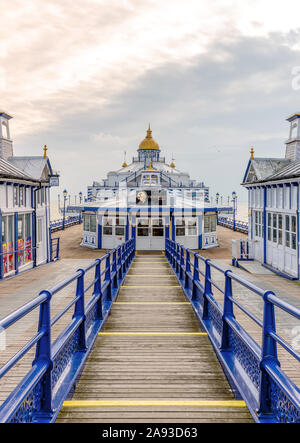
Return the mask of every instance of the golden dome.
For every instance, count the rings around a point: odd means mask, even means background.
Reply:
[[[150,128],[150,123],[147,131],[147,135],[144,140],[140,143],[139,148],[139,150],[159,150],[159,146],[157,142],[152,138],[152,131]]]
[[[124,160],[124,163],[122,165],[123,168],[128,166],[126,162]]]
[[[170,165],[170,167],[175,168],[175,165],[173,161]]]

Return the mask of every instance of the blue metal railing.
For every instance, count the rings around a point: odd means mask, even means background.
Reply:
[[[228,379],[245,401],[254,419],[259,422],[300,422],[300,390],[289,378],[281,368],[277,353],[278,344],[296,360],[300,360],[300,353],[276,333],[275,307],[300,320],[300,310],[277,297],[272,291],[265,291],[233,273],[229,270],[225,270],[215,263],[185,248],[172,240],[166,240],[166,256],[186,295],[190,301],[201,325],[207,332]],[[263,322],[257,318],[234,297],[232,282],[251,291],[262,299],[264,304]],[[262,346],[258,345],[251,335],[246,331],[236,319],[234,314],[235,308],[239,309],[262,329]],[[223,276],[224,289],[211,278],[211,269],[219,271]],[[224,300],[223,309],[214,297],[215,289],[222,294]]]
[[[27,354],[29,350],[36,346],[35,357],[32,364],[32,368],[6,400],[0,408],[0,422],[51,422],[55,420],[65,398],[74,386],[99,331],[104,325],[114,300],[135,256],[134,240],[131,239],[92,263],[84,269],[80,269],[70,277],[48,290],[41,291],[38,297],[0,321],[0,328],[5,330],[37,308],[40,308],[38,330],[37,334],[22,347],[0,370],[0,379],[11,369]],[[51,320],[50,314],[52,297],[74,282],[76,283],[76,291],[74,299],[58,314]],[[52,329],[59,319],[69,311],[74,305],[74,313],[71,321],[65,329],[52,344],[51,340]],[[95,273],[95,277],[91,283],[85,286],[85,275],[92,269]],[[85,305],[85,295],[89,289],[93,289],[93,295]]]
[[[226,227],[233,230],[234,228],[234,223],[233,219],[226,217],[218,216],[218,225]],[[235,223],[235,230],[239,232],[246,233],[248,233],[248,228],[249,230],[248,224],[247,222],[236,220]]]
[[[63,223],[63,218],[51,221],[50,224],[50,228],[51,232],[54,232],[63,229],[63,224],[65,228],[78,224],[79,224],[82,222],[82,218],[80,214],[79,216],[77,216],[71,217],[73,216],[67,217],[65,218],[65,222]]]

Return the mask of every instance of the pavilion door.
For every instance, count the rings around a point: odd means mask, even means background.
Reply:
[[[136,250],[164,250],[165,246],[165,228],[163,219],[159,217],[148,217],[150,218],[142,217],[138,217],[137,220],[136,245]]]
[[[44,220],[45,222],[44,217],[37,217],[36,232],[36,264],[38,265],[43,263],[46,259],[46,244],[45,237]]]

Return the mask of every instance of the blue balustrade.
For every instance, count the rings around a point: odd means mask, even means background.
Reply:
[[[70,216],[65,218],[65,222],[63,223],[63,218],[56,220],[52,220],[50,223],[50,228],[51,232],[54,232],[63,229],[63,225],[64,223],[64,228],[65,228],[78,224],[82,223],[82,219],[81,215],[77,216]]]
[[[218,225],[226,227],[233,230],[234,228],[234,223],[233,219],[227,217],[223,217],[219,215],[218,218]],[[235,223],[235,230],[239,232],[246,233],[248,233],[249,227],[247,222],[236,220]]]
[[[0,321],[0,328],[5,330],[23,318],[35,309],[39,308],[39,318],[38,331],[35,336],[24,345],[0,370],[0,380],[5,375],[36,345],[35,357],[31,369],[7,399],[0,407],[0,422],[50,422],[54,421],[66,397],[74,387],[99,331],[103,327],[121,285],[129,269],[135,255],[134,240],[131,239],[105,255],[48,290],[44,290],[33,300]],[[76,287],[74,297],[61,312],[51,319],[51,301],[53,296],[75,283]],[[51,340],[51,334],[55,325],[73,306],[74,310],[72,320],[52,344]],[[95,273],[91,283],[85,286],[85,277],[90,270]],[[93,294],[89,301],[85,304],[85,295],[92,288]]]
[[[282,300],[270,291],[265,291],[237,275],[230,270],[225,270],[217,264],[182,246],[171,240],[166,240],[166,257],[184,291],[187,298],[191,303],[201,326],[208,334],[220,362],[229,381],[237,396],[241,396],[245,401],[252,415],[257,422],[300,422],[300,390],[290,379],[281,367],[277,352],[278,344],[290,354],[295,361],[300,361],[300,353],[276,333],[275,308],[283,311],[296,319],[300,319],[300,310]],[[233,292],[238,292],[239,288],[245,288],[260,298],[264,305],[263,317],[262,322],[237,300]],[[236,319],[235,313],[236,308],[240,310],[261,328],[262,346],[259,346],[255,340]],[[212,277],[212,270],[220,272],[222,284],[216,282]],[[215,290],[223,296],[223,308],[217,301],[214,295]],[[233,291],[233,281],[235,290]]]

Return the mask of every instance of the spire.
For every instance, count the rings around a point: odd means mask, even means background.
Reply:
[[[254,149],[255,148],[251,147],[250,154],[250,159],[254,159]]]
[[[47,156],[47,149],[48,151],[47,145],[44,145],[44,149],[43,147],[44,153],[43,157],[46,158]]]
[[[122,167],[127,167],[128,166],[126,162],[126,151],[124,151],[124,163],[123,161]]]

